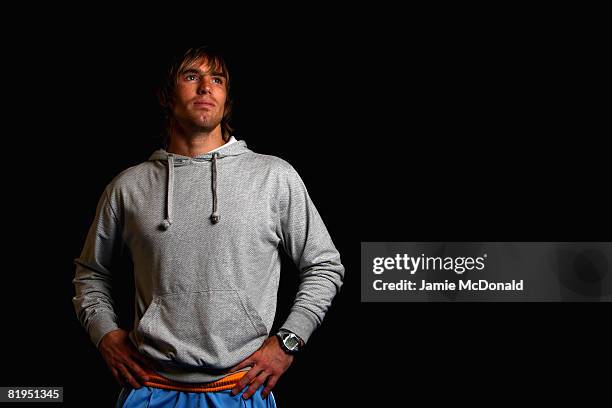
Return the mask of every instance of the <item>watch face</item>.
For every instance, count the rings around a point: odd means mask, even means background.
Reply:
[[[299,343],[298,339],[294,336],[287,336],[285,339],[285,344],[289,349],[293,349],[297,347]]]

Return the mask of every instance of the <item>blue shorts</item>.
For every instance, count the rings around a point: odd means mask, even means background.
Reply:
[[[243,391],[234,396],[231,394],[231,390],[226,390],[211,392],[188,392],[168,390],[146,386],[142,386],[138,389],[131,388],[122,388],[116,404],[116,408],[190,408],[194,407],[211,408],[239,407],[260,408],[275,408],[276,404],[272,391],[265,400],[260,396],[264,388],[262,384],[251,397],[246,400],[242,398],[242,393],[248,389],[246,386]]]

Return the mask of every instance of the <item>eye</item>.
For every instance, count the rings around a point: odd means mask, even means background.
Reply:
[[[185,79],[189,81],[192,81],[197,79],[197,75],[193,74],[190,74],[185,76]]]
[[[213,76],[212,81],[218,84],[223,84],[223,78],[219,77],[214,77]]]

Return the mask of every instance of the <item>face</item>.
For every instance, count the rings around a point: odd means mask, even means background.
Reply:
[[[172,107],[174,118],[185,131],[210,132],[219,125],[223,117],[227,93],[225,76],[220,72],[211,72],[207,60],[188,67],[179,75]]]

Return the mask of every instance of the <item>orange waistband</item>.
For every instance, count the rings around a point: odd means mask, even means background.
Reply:
[[[211,392],[232,389],[247,372],[245,371],[241,371],[212,382],[195,384],[176,382],[160,375],[156,373],[148,373],[149,381],[142,383],[146,386],[171,390],[189,392]]]

